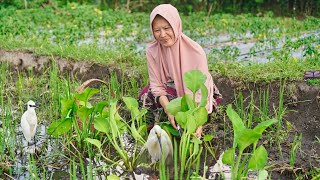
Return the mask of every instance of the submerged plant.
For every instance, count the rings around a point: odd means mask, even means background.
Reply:
[[[274,119],[264,121],[260,123],[253,129],[248,128],[244,125],[243,121],[235,111],[233,110],[231,105],[228,105],[226,112],[232,123],[234,132],[234,137],[233,146],[226,151],[223,156],[222,160],[224,164],[231,165],[232,179],[241,179],[247,176],[249,170],[259,171],[258,175],[260,179],[262,177],[267,177],[267,172],[264,168],[266,164],[268,159],[268,155],[267,151],[263,145],[257,147],[258,140],[261,138],[262,134],[265,130],[267,128],[278,121]],[[244,153],[244,149],[252,145],[252,149],[251,152]]]

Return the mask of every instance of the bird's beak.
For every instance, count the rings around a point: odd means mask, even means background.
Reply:
[[[156,133],[159,143],[161,151],[162,153],[162,147],[161,138],[161,134],[160,133]]]
[[[34,105],[30,105],[30,107],[33,107],[38,108],[40,106],[36,104]]]

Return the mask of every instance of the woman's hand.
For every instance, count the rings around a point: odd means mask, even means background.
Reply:
[[[168,119],[172,126],[176,129],[177,129],[176,123],[173,115],[170,114],[167,110],[167,108],[166,108],[169,102],[168,98],[166,97],[168,96],[160,96],[159,101],[164,110],[168,117]]]
[[[168,117],[168,119],[171,124],[174,128],[178,130],[175,122],[174,116],[169,114]]]
[[[203,130],[202,126],[199,126],[196,131],[196,133],[195,131],[196,137],[200,138],[201,137],[202,137]]]

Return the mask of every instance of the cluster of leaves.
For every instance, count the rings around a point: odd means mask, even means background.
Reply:
[[[180,162],[176,161],[175,162],[175,179],[178,179],[178,174],[180,171],[180,179],[189,179],[191,174],[190,173],[190,169],[196,165],[196,170],[195,174],[197,174],[199,170],[199,166],[200,156],[203,148],[201,145],[202,141],[193,135],[199,126],[201,126],[207,121],[208,113],[206,107],[207,101],[208,91],[205,84],[207,78],[205,74],[198,70],[191,70],[193,71],[186,72],[183,77],[184,82],[187,88],[193,93],[193,98],[191,95],[187,94],[182,97],[179,97],[171,101],[167,106],[168,111],[175,116],[175,119],[180,126],[184,130],[180,140],[179,149],[179,156]],[[201,96],[201,102],[196,103],[196,96]],[[177,151],[178,146],[175,146],[175,151]],[[180,163],[180,167],[178,170],[178,165]],[[201,90],[201,93],[197,92]],[[177,153],[174,155],[177,157]],[[187,174],[185,175],[185,171]]]
[[[61,119],[52,122],[47,131],[49,135],[58,136],[67,133],[71,131],[76,133],[78,144],[84,144],[84,142],[89,142],[97,147],[102,157],[108,162],[115,166],[119,165],[122,168],[127,171],[132,171],[137,164],[137,160],[139,156],[136,152],[137,148],[145,142],[143,137],[146,135],[146,125],[142,118],[147,113],[146,109],[140,109],[136,99],[129,97],[123,97],[123,100],[130,111],[132,119],[128,120],[122,118],[119,113],[119,107],[116,99],[112,99],[107,101],[100,101],[93,105],[89,101],[89,99],[100,91],[97,89],[91,88],[87,88],[81,93],[76,93],[73,97],[69,97],[61,101]],[[96,139],[101,138],[101,132],[105,134],[107,141],[105,141],[114,148],[120,158],[112,159],[110,157],[106,157],[102,151],[102,143]],[[127,132],[135,139],[137,143],[133,151],[130,156],[122,137]],[[120,160],[122,160],[123,164],[119,164]],[[94,130],[92,127],[93,124]]]
[[[268,155],[266,150],[263,145],[256,147],[258,142],[266,128],[278,121],[274,119],[264,121],[259,124],[253,129],[247,128],[244,124],[242,120],[237,113],[233,110],[231,105],[228,105],[226,112],[232,123],[234,132],[234,136],[233,147],[230,148],[223,154],[222,161],[224,164],[231,165],[232,169],[232,179],[241,179],[247,176],[249,170],[254,170],[259,171],[259,179],[265,179],[268,175],[267,171],[263,169],[267,163],[268,159]],[[252,148],[251,152],[243,153],[246,148],[250,146],[252,144]]]

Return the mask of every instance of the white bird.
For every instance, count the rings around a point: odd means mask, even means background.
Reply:
[[[37,106],[34,101],[29,100],[27,104],[28,108],[27,111],[25,111],[21,118],[21,125],[22,131],[26,140],[27,140],[28,144],[30,144],[32,138],[33,139],[34,137],[36,132],[37,124],[37,116],[35,110],[35,109]]]
[[[173,146],[171,141],[168,135],[159,125],[155,125],[151,130],[148,137],[146,144],[145,142],[145,147],[147,148],[149,153],[151,157],[152,163],[154,163],[161,159],[162,156],[161,155],[163,154],[165,161],[168,156],[173,157]]]

